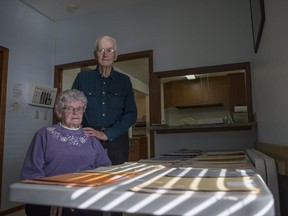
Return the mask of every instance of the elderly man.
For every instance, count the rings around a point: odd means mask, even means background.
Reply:
[[[113,69],[113,64],[117,57],[117,44],[115,39],[109,36],[103,36],[95,40],[94,55],[98,63],[97,68],[94,70],[80,72],[74,81],[72,88],[83,91],[88,100],[88,104],[84,116],[82,123],[85,131],[91,136],[98,138],[101,142],[104,148],[107,149],[107,153],[113,165],[120,164],[128,161],[129,143],[128,129],[136,122],[137,116],[137,109],[131,82],[128,76]]]

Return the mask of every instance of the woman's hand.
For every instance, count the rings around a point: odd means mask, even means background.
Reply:
[[[97,138],[101,141],[107,141],[108,139],[108,138],[105,133],[94,129],[95,128],[88,127],[87,127],[83,128],[83,129],[87,135],[96,137]]]

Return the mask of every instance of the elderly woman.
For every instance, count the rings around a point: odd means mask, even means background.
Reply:
[[[87,135],[81,127],[82,118],[88,101],[82,91],[76,90],[65,90],[57,96],[55,104],[55,112],[60,121],[60,122],[54,125],[42,128],[36,132],[28,150],[21,172],[21,178],[22,180],[26,179],[53,176],[62,174],[82,171],[92,169],[103,166],[107,166],[111,165],[111,162],[98,139]],[[55,209],[50,207],[35,205],[26,205],[26,209],[25,209],[27,216],[40,216],[50,215],[50,209]],[[62,215],[97,215],[96,212],[81,210],[74,210],[70,213],[70,209],[64,209]]]

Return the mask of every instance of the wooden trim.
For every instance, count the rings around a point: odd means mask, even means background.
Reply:
[[[155,136],[153,131],[150,131],[150,150],[149,148],[150,152],[149,156],[150,154],[150,158],[154,158],[155,156]]]
[[[149,96],[150,122],[156,123],[160,122],[161,117],[160,102],[159,100],[160,96],[160,84],[158,77],[154,74],[153,67],[153,50],[145,50],[147,51],[142,51],[118,55],[116,62],[132,60],[144,58],[148,58],[149,70]],[[62,84],[63,70],[78,68],[85,67],[93,65],[97,65],[96,59],[87,60],[57,65],[54,68],[54,87],[58,89],[58,92],[62,91]],[[154,137],[150,135],[150,147],[153,157],[154,155],[154,141]],[[53,119],[53,123],[56,123],[57,121],[56,115],[54,113]],[[155,94],[154,86],[159,86],[159,90]],[[151,87],[152,84],[152,89]]]
[[[157,75],[158,79],[177,76],[183,76],[189,74],[202,74],[220,72],[238,70],[245,70],[246,74],[245,78],[246,84],[246,92],[248,115],[248,119],[249,123],[254,121],[253,111],[252,94],[251,73],[251,67],[250,62],[239,62],[241,63],[236,63],[220,65],[210,66],[199,67],[193,68],[181,69],[166,71],[156,72],[155,74]],[[154,87],[155,90],[157,90],[157,87]],[[151,122],[154,123],[161,123],[159,122]],[[156,95],[161,95],[157,93],[156,93]],[[160,86],[160,82],[159,80],[159,84]],[[160,96],[159,98],[156,100],[159,100]]]
[[[0,66],[1,64],[0,71],[0,105],[1,103],[0,110],[0,123],[1,121],[0,128],[0,193],[2,193],[2,187],[3,167],[4,145],[5,122],[6,106],[7,83],[8,67],[8,65],[9,49],[8,49],[4,47],[0,46]],[[0,204],[2,200],[0,195]]]
[[[151,126],[149,129],[152,131],[156,131],[157,134],[161,134],[180,133],[187,133],[206,132],[213,132],[232,131],[236,131],[251,130],[253,125],[252,123],[249,123],[245,124],[241,124],[243,125],[235,124],[225,124],[221,125],[215,124],[216,125],[210,124],[212,125],[196,126],[173,126],[163,127]]]
[[[174,70],[157,72],[157,74],[159,78],[163,78],[177,76],[183,76],[189,74],[200,74],[220,72],[227,71],[235,70],[244,69],[250,68],[250,62],[243,62],[239,63],[236,63],[220,65],[208,66],[192,68],[182,69],[178,69]]]
[[[256,142],[256,149],[262,152],[271,157],[276,161],[277,169],[279,174],[288,176],[288,146],[286,145],[271,144],[267,143],[260,142]]]
[[[2,216],[8,215],[8,216],[13,213],[23,210],[25,207],[25,205],[19,205],[21,206],[17,206],[13,208],[5,210],[6,211],[1,211],[0,214],[1,216],[4,215]]]
[[[161,92],[160,79],[152,72],[153,73],[149,74],[149,105],[150,113],[149,111],[150,117],[150,123],[151,125],[156,123],[159,124],[161,123]]]

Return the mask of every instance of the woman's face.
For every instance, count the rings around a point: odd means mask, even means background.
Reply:
[[[84,104],[81,102],[73,102],[69,103],[66,103],[64,107],[65,108],[62,108],[58,114],[61,120],[61,123],[65,126],[71,128],[78,128],[81,124],[83,116],[84,111]]]

